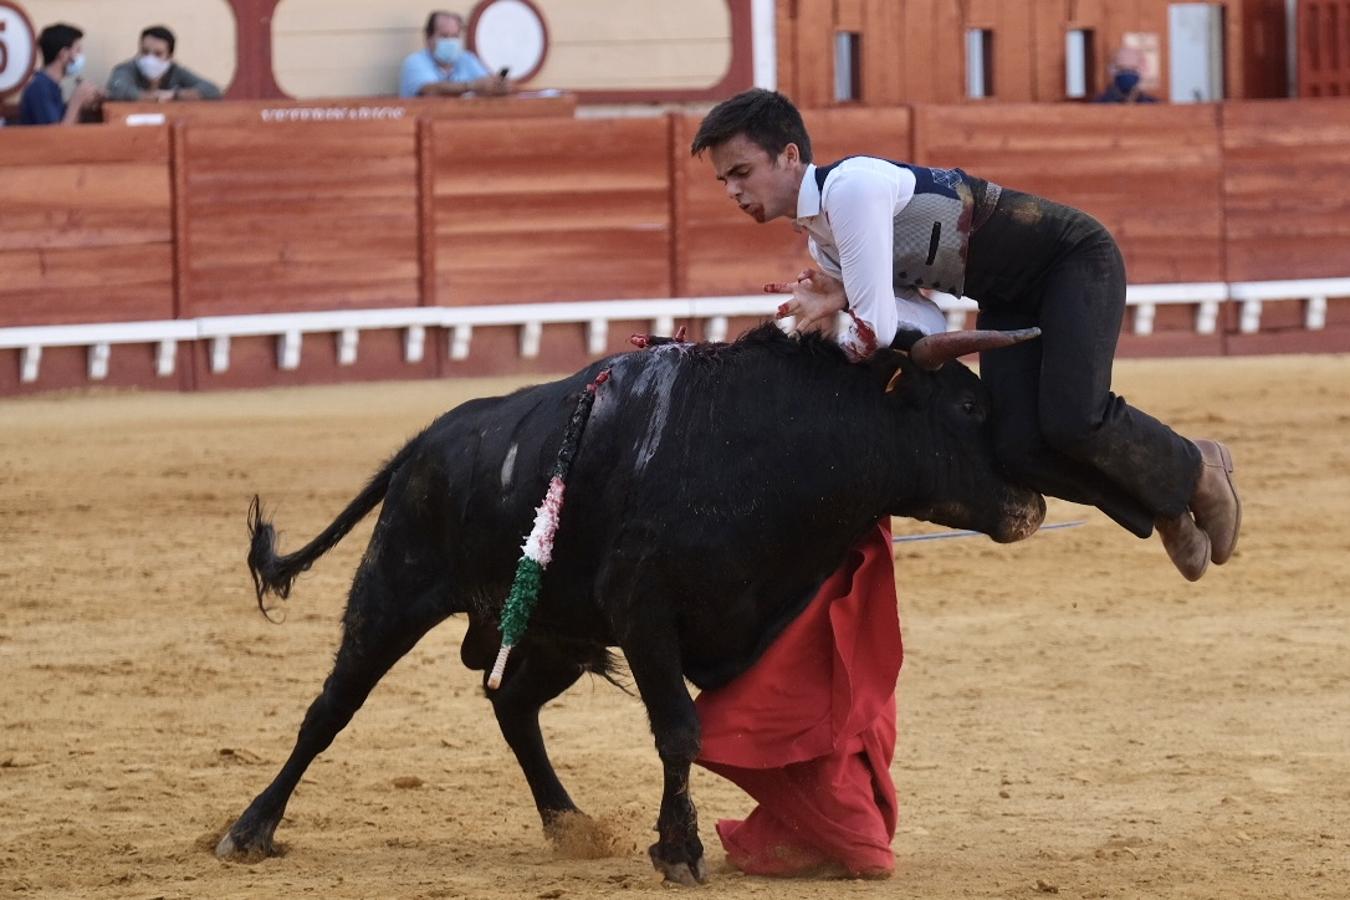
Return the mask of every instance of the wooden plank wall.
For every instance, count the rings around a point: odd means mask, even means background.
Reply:
[[[1026,104],[1002,104],[995,106],[916,106],[916,160],[926,165],[956,166],[1005,186],[1044,196],[1089,212],[1109,228],[1121,244],[1132,283],[1223,281],[1220,135],[1217,106],[1112,107]]]
[[[0,141],[0,325],[152,319],[252,312],[446,304],[481,304],[753,293],[767,280],[790,277],[807,262],[804,238],[783,221],[758,227],[726,198],[707,161],[688,156],[697,118],[670,118],[561,121],[319,123],[230,128],[185,124],[167,128],[6,129]],[[1121,108],[1042,103],[807,110],[818,162],[858,152],[952,167],[1085,209],[1103,221],[1120,240],[1133,284],[1346,277],[1350,263],[1350,99]],[[339,368],[331,335],[307,336],[300,370],[277,372],[272,339],[237,339],[231,373],[212,374],[197,346],[188,383],[206,387],[453,372],[567,369],[585,357],[584,328],[547,327],[540,358],[521,363],[513,329],[480,329],[469,362],[446,361],[440,334],[423,364],[404,365],[396,331],[363,334],[357,366]],[[1193,331],[1193,309],[1160,306],[1154,336],[1133,342],[1148,352],[1195,352],[1196,345],[1164,340]],[[115,348],[110,383],[144,383],[151,368],[151,350]],[[54,377],[85,384],[83,352],[77,348],[44,354],[42,388]],[[1306,339],[1297,304],[1270,304],[1265,322]],[[1346,340],[1347,304],[1333,302],[1326,340]],[[0,394],[14,389],[18,356],[0,352]],[[1201,349],[1221,353],[1235,339],[1235,319]],[[624,348],[625,325],[613,324],[609,347]]]
[[[108,131],[101,128],[9,128],[0,137],[0,281],[0,326],[173,318],[174,314],[173,249],[168,133],[162,129]]]
[[[668,125],[662,118],[591,120],[520,120],[508,122],[438,122],[433,125],[435,256],[435,303],[453,305],[670,296],[672,291]]]
[[[1232,281],[1252,281],[1345,276],[1350,269],[1350,100],[1319,100],[1292,104],[1265,100],[1225,104],[1222,109],[1222,131],[1225,172],[1224,199],[1226,266]],[[1342,353],[1350,343],[1350,298],[1329,301],[1325,329],[1312,334],[1303,328],[1301,303],[1267,303],[1264,308],[1260,333],[1231,335],[1225,347],[1231,353],[1260,353],[1317,350]]]
[[[1350,268],[1350,100],[1324,100],[1292,105],[1262,101],[1226,104],[1222,109],[1225,174],[1224,204],[1226,225],[1227,272],[1236,281],[1345,276]]]
[[[249,128],[189,126],[186,141],[187,274],[182,305],[184,316],[219,315],[270,309],[300,310],[411,306],[419,305],[418,189],[415,121],[273,124]]]

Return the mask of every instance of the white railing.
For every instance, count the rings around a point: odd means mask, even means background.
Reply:
[[[88,347],[88,377],[92,380],[101,380],[107,377],[112,344],[157,344],[156,371],[159,376],[168,377],[174,373],[177,341],[198,338],[196,323],[190,319],[135,322],[0,328],[0,349],[20,349],[20,380],[25,383],[35,382],[38,377],[43,349],[48,347],[71,346]]]
[[[161,378],[174,375],[178,341],[209,341],[209,369],[216,374],[229,370],[232,337],[275,336],[278,367],[289,371],[299,367],[306,335],[332,334],[337,343],[337,360],[343,366],[357,362],[361,331],[395,328],[404,332],[404,359],[411,364],[425,359],[426,330],[433,327],[447,330],[446,355],[456,361],[469,358],[475,328],[518,327],[520,354],[524,359],[538,356],[543,327],[550,324],[585,324],[588,353],[600,356],[607,346],[611,321],[648,321],[654,334],[673,334],[677,319],[706,321],[702,334],[711,341],[725,340],[730,317],[771,317],[782,297],[762,295],[536,303],[454,307],[425,307],[237,315],[178,320],[0,328],[0,349],[18,349],[21,383],[38,381],[43,348],[65,346],[88,347],[88,377],[95,382],[106,378],[113,344],[158,344],[154,369]],[[1328,298],[1350,296],[1350,278],[1262,282],[1130,285],[1126,302],[1133,311],[1133,333],[1151,335],[1158,304],[1196,305],[1195,332],[1215,334],[1222,303],[1239,303],[1239,332],[1258,332],[1263,304],[1271,302],[1303,302],[1305,327],[1311,331],[1325,328]],[[949,328],[960,329],[977,304],[968,298],[937,295],[935,299],[946,314]]]
[[[1196,304],[1195,330],[1198,334],[1209,335],[1216,332],[1220,305],[1227,298],[1228,286],[1220,282],[1210,283],[1197,283],[1134,285],[1127,286],[1127,306],[1133,307],[1133,333],[1137,335],[1147,335],[1152,334],[1157,305]]]
[[[1229,285],[1229,297],[1240,304],[1239,331],[1247,335],[1259,331],[1263,302],[1299,300],[1304,303],[1304,327],[1309,330],[1320,330],[1325,327],[1328,298],[1350,296],[1350,278],[1324,278],[1281,281],[1238,283]]]

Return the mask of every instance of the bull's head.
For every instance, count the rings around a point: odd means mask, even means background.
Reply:
[[[1045,502],[1038,493],[1008,480],[995,460],[989,392],[976,375],[956,360],[963,355],[1004,347],[1040,336],[1037,328],[1010,332],[984,331],[953,332],[919,338],[907,353],[887,350],[872,359],[885,381],[888,400],[909,427],[919,432],[903,445],[915,452],[913,478],[907,479],[913,494],[903,499],[895,513],[945,525],[982,531],[1000,543],[1021,540],[1035,532],[1045,516]]]

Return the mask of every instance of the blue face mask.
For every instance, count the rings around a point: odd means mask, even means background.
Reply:
[[[458,38],[443,38],[436,40],[432,54],[436,61],[447,67],[453,66],[463,53],[462,39]]]
[[[1131,70],[1124,70],[1115,74],[1114,79],[1114,83],[1118,90],[1122,93],[1128,94],[1137,87],[1140,81],[1141,77],[1139,73]]]
[[[73,57],[66,67],[65,74],[68,77],[77,77],[83,73],[85,65],[85,57],[82,53]]]

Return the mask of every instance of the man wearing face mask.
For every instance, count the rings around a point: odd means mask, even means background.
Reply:
[[[138,56],[117,65],[112,71],[106,88],[109,99],[116,101],[154,101],[220,99],[221,92],[218,86],[177,63],[174,59],[176,40],[172,31],[160,24],[146,28],[140,35]]]
[[[80,79],[85,63],[82,47],[83,32],[71,25],[60,23],[45,27],[39,35],[38,43],[43,56],[43,67],[35,73],[21,95],[18,125],[77,125],[81,111],[97,104],[101,99],[101,93],[97,87]],[[68,103],[62,97],[61,80],[68,77],[77,80]]]
[[[424,28],[425,48],[407,56],[402,65],[399,96],[405,98],[435,96],[458,96],[468,93],[502,95],[510,93],[510,84],[504,73],[491,75],[478,57],[463,46],[464,21],[460,14],[436,10],[429,15]]]
[[[1124,47],[1120,49],[1116,54],[1111,67],[1112,80],[1108,88],[1093,100],[1097,103],[1154,103],[1159,102],[1157,98],[1144,92],[1141,87],[1141,72],[1143,65],[1143,54],[1135,48]]]

